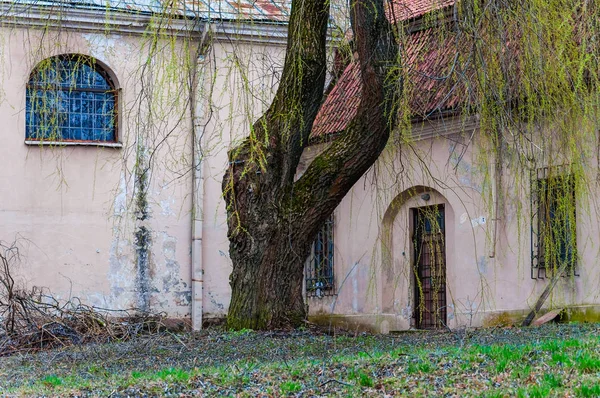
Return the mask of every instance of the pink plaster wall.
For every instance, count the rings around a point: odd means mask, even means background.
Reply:
[[[414,208],[435,204],[445,204],[448,326],[452,328],[483,325],[505,310],[512,315],[529,311],[546,285],[548,280],[533,280],[530,276],[530,233],[529,176],[505,166],[502,184],[504,200],[500,206],[495,227],[494,194],[491,188],[494,180],[494,156],[478,133],[462,127],[463,120],[432,122],[425,126],[413,126],[414,139],[402,144],[402,150],[391,142],[375,165],[356,185],[335,211],[335,274],[338,296],[308,299],[311,314],[321,322],[326,321],[351,327],[365,326],[380,331],[401,330],[414,327],[414,278],[412,274],[413,250],[410,211]],[[598,207],[592,192],[588,199],[578,198],[577,208],[578,248],[581,259],[578,268],[581,276],[563,278],[545,306],[597,305],[600,274],[596,266],[598,254]],[[310,159],[323,147],[307,149],[306,157]],[[421,193],[430,193],[431,199],[426,202],[421,197]],[[593,181],[595,173],[591,168],[587,179]]]
[[[188,76],[162,78],[161,67],[174,62],[176,66],[190,56],[178,41],[170,54],[166,51],[154,57],[152,69],[156,80],[153,105],[158,116],[156,122],[144,125],[147,103],[140,103],[140,68],[148,54],[147,38],[66,31],[4,28],[0,32],[0,44],[3,56],[0,68],[0,114],[2,118],[0,155],[3,165],[0,177],[0,240],[10,243],[16,239],[21,251],[21,261],[16,270],[21,284],[47,288],[54,296],[63,299],[76,296],[86,303],[110,309],[128,309],[136,305],[134,229],[136,225],[132,196],[134,191],[132,172],[135,161],[136,135],[144,133],[151,141],[150,146],[164,139],[153,155],[159,160],[150,177],[149,202],[151,217],[148,224],[152,232],[152,245],[150,251],[151,311],[164,311],[173,317],[189,315],[190,284],[191,176],[183,159],[191,157],[189,106],[182,101],[177,105],[166,99],[175,92],[183,96],[181,85]],[[123,148],[83,147],[45,147],[25,145],[25,86],[32,68],[43,58],[66,53],[76,53],[92,56],[108,67],[119,83],[120,138]]]

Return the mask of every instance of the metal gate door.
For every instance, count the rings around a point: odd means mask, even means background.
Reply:
[[[418,208],[414,210],[414,234],[413,238],[414,246],[415,306],[415,323],[417,328],[426,329],[438,329],[446,326],[446,277],[444,205],[439,205]]]

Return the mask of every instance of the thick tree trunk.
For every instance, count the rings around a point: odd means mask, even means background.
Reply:
[[[231,284],[233,293],[229,311],[228,327],[238,330],[243,328],[254,329],[268,329],[292,327],[300,325],[306,318],[302,283],[297,283],[302,281],[304,260],[308,254],[309,245],[306,241],[301,254],[290,248],[289,236],[286,231],[274,229],[271,234],[271,239],[259,240],[248,236],[244,239],[250,248],[246,246],[244,250],[237,250],[230,252],[235,265],[231,278]],[[298,250],[298,241],[294,245]]]
[[[310,164],[308,169],[298,181],[293,182],[302,151],[307,145],[313,122],[321,102],[325,78],[325,44],[329,0],[293,0],[286,57],[282,79],[273,103],[265,115],[253,125],[253,135],[229,152],[229,167],[223,179],[223,190],[228,212],[228,233],[233,270],[230,279],[232,294],[227,323],[231,329],[269,329],[300,326],[306,316],[302,292],[304,263],[309,254],[312,241],[321,225],[356,182],[376,160],[386,144],[391,128],[395,123],[394,99],[401,80],[388,74],[398,54],[391,27],[386,19],[382,0],[356,0],[353,4],[353,29],[361,66],[362,92],[361,105],[357,117],[336,141]]]
[[[227,322],[231,329],[272,329],[299,325],[305,318],[302,290],[303,263],[310,248],[310,233],[297,240],[288,236],[292,217],[289,206],[296,169],[304,147],[308,141],[314,119],[320,106],[326,74],[326,62],[325,45],[329,12],[329,0],[294,0],[288,30],[288,43],[282,78],[274,100],[266,114],[253,125],[253,134],[240,145],[229,152],[230,164],[223,181],[223,190],[228,212],[228,234],[233,269],[230,279],[232,294]]]

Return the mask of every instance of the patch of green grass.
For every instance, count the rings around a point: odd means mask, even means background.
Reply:
[[[513,370],[511,374],[513,378],[518,379],[525,379],[529,377],[531,373],[531,366],[529,365],[522,365],[517,367]]]
[[[526,389],[522,387],[520,387],[519,389],[518,387],[516,394],[517,398],[524,398],[528,397],[528,393]]]
[[[580,347],[581,345],[580,341],[576,339],[568,339],[563,342],[563,346],[568,348],[571,347]]]
[[[489,392],[484,395],[487,398],[503,398],[505,397],[505,393],[501,391],[491,391],[493,392]]]
[[[477,355],[472,353],[468,353],[465,357],[463,354],[459,363],[459,367],[461,371],[465,371],[470,369],[474,366],[473,365],[481,362],[481,360]]]
[[[542,342],[539,346],[539,348],[545,351],[547,351],[551,353],[554,353],[563,349],[564,345],[564,341],[560,341],[553,339],[550,340]]]
[[[543,398],[549,396],[551,389],[549,386],[545,385],[535,385],[528,388],[528,396],[531,398]]]
[[[406,369],[406,373],[409,374],[414,374],[418,372],[419,371],[417,365],[418,364],[413,363],[409,363]]]
[[[408,365],[406,371],[409,374],[419,373],[424,373],[426,374],[432,372],[434,368],[433,364],[427,359],[422,358],[415,361],[411,361]]]
[[[41,382],[44,386],[49,387],[55,387],[59,386],[63,384],[63,379],[55,375],[47,375],[41,379]]]
[[[573,365],[572,364],[572,361],[569,355],[565,352],[553,352],[551,355],[551,362],[554,364],[569,366]]]
[[[290,375],[295,378],[299,378],[304,374],[303,369],[299,368],[295,368],[290,371]]]
[[[171,368],[166,368],[159,371],[155,373],[154,378],[161,380],[166,380],[176,382],[182,382],[187,381],[190,377],[190,373],[181,369],[170,367]]]
[[[356,367],[352,367],[347,370],[347,376],[349,380],[355,380],[358,376],[357,377],[357,372],[355,368]]]
[[[479,345],[475,344],[477,345],[473,345],[472,350],[473,353],[477,353],[485,355],[490,355],[492,352],[492,346],[490,345]]]
[[[600,395],[600,384],[589,385],[587,384],[583,384],[579,387],[575,391],[578,397],[586,397],[584,398],[599,397]]]
[[[359,375],[359,385],[363,387],[372,387],[374,386],[374,382],[372,378],[367,374],[363,372],[360,372]]]
[[[433,371],[434,367],[429,361],[421,361],[417,366],[418,370],[421,372],[425,373],[429,373]]]
[[[131,378],[134,380],[139,379],[145,376],[145,373],[143,373],[138,371],[134,371],[132,372],[131,373]]]
[[[230,331],[228,334],[231,336],[229,337],[237,337],[249,335],[253,333],[254,333],[254,331],[250,329],[242,328],[242,329],[234,331]]]
[[[486,355],[500,363],[500,362],[506,364],[502,367],[506,369],[506,365],[510,362],[517,361],[521,359],[523,350],[523,347],[516,346],[510,345],[493,345],[485,348],[481,347],[481,353]]]
[[[500,373],[505,371],[508,365],[508,360],[504,359],[500,359],[496,364],[495,368],[497,373],[498,372]]]
[[[600,370],[600,358],[591,355],[586,351],[575,357],[575,364],[578,369],[585,373],[592,373],[596,372]]]
[[[367,352],[363,351],[361,351],[356,354],[358,358],[366,359],[368,358],[372,358],[373,356]]]
[[[545,385],[553,389],[559,388],[562,387],[563,383],[562,376],[549,373],[544,374],[544,375],[542,379],[544,384]]]
[[[302,388],[300,383],[292,381],[286,381],[282,383],[281,382],[280,389],[281,393],[284,395],[300,392]]]
[[[215,378],[217,382],[223,385],[229,385],[234,383],[236,377],[235,376],[231,370],[225,367],[221,367],[216,369],[216,371]]]
[[[356,367],[354,367],[348,370],[348,379],[351,380],[356,380],[360,386],[367,387],[373,387],[374,383],[372,378],[364,371]]]

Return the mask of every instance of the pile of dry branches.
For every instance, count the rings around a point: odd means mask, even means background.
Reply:
[[[163,315],[157,314],[143,313],[137,310],[123,311],[108,310],[86,305],[76,298],[63,301],[59,301],[43,289],[34,287],[29,289],[19,288],[15,283],[11,268],[19,262],[19,250],[15,244],[8,245],[0,241],[0,356],[10,355],[19,352],[26,352],[84,343],[126,340],[138,334],[156,333],[162,328]]]

